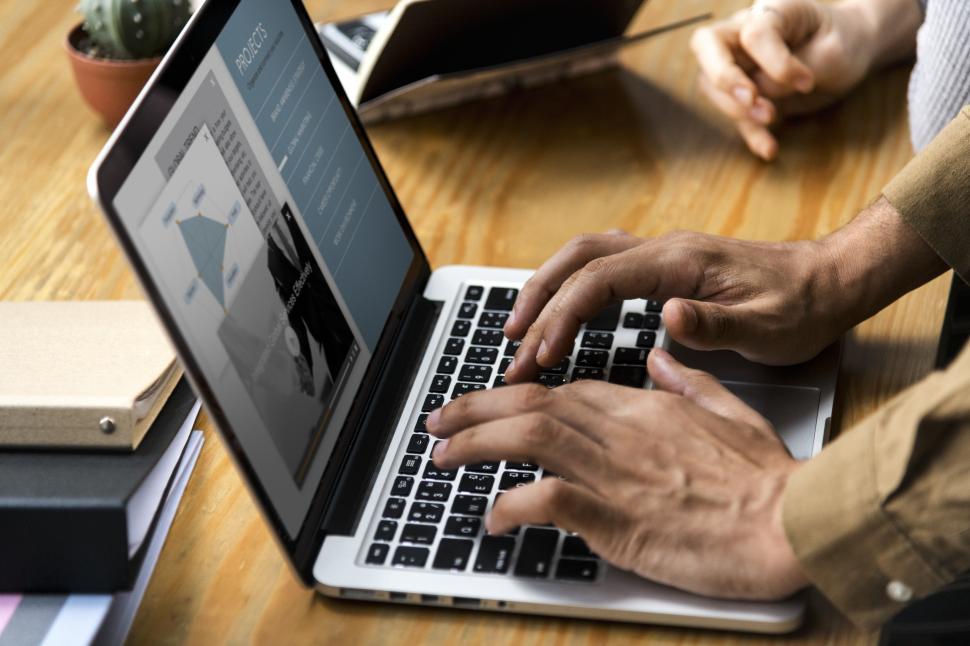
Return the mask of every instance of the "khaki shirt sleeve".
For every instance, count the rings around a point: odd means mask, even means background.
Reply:
[[[946,372],[936,373],[906,391],[860,425],[846,433],[796,472],[785,490],[783,514],[786,533],[809,579],[855,623],[868,628],[880,625],[905,606],[906,602],[932,593],[970,569],[970,343]],[[906,221],[964,280],[970,283],[970,111],[968,106],[882,191]]]
[[[859,426],[845,432],[830,446],[795,472],[786,488],[783,501],[783,516],[786,534],[808,578],[848,617],[864,628],[877,627],[903,608],[908,600],[931,594],[970,569],[970,344],[945,372],[935,373],[904,392]]]
[[[884,188],[883,194],[908,223],[966,283],[970,283],[970,211],[970,106],[966,106],[950,124]]]

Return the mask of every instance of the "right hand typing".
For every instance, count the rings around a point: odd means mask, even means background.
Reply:
[[[700,88],[714,106],[732,120],[749,149],[761,158],[771,161],[777,154],[779,144],[769,128],[784,116],[812,112],[835,101],[845,94],[867,74],[876,55],[875,37],[859,0],[848,0],[835,4],[824,4],[816,0],[761,0],[752,8],[742,10],[726,20],[698,29],[692,37],[691,45],[700,65]]]
[[[856,321],[848,314],[847,292],[838,286],[837,261],[823,242],[747,242],[698,233],[678,232],[647,240],[621,232],[577,237],[545,263],[523,287],[505,327],[506,336],[523,342],[505,376],[509,384],[532,380],[542,366],[553,367],[570,351],[580,327],[612,302],[637,298],[664,300],[663,318],[669,335],[680,344],[699,350],[731,349],[754,361],[769,364],[792,364],[812,358]]]

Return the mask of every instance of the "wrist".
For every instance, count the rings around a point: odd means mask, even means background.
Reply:
[[[915,52],[916,34],[923,19],[922,12],[916,0],[844,0],[832,6],[833,10],[849,28],[850,36],[861,43],[856,52],[865,58],[867,70],[872,71],[911,57]]]
[[[773,577],[777,582],[779,596],[787,596],[811,584],[811,580],[807,576],[797,556],[785,530],[783,509],[784,501],[784,492],[790,478],[802,463],[792,460],[780,478],[772,514],[771,523],[768,533],[769,540],[766,549],[766,554],[769,559],[770,567]]]

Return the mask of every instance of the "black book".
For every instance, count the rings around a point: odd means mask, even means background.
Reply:
[[[181,379],[138,449],[129,453],[87,453],[11,451],[0,452],[0,592],[79,592],[100,593],[131,589],[168,490],[191,431],[198,408],[197,399],[185,379]]]

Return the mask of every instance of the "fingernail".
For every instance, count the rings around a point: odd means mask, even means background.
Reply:
[[[514,325],[516,318],[516,311],[514,307],[513,307],[512,311],[511,311],[507,320],[505,326],[506,327]]]
[[[441,413],[441,408],[432,411],[429,415],[426,421],[426,427],[430,429],[437,427],[440,421]]]
[[[547,345],[545,341],[546,340],[542,340],[539,346],[537,353],[537,358],[539,359],[543,358],[547,351]]]
[[[446,451],[449,442],[450,441],[446,439],[436,444],[433,450],[432,455],[433,458],[439,458],[443,456]]]
[[[749,110],[749,113],[753,119],[765,124],[769,123],[771,119],[771,115],[770,111],[765,105],[757,104]]]
[[[753,101],[753,93],[749,88],[742,86],[737,86],[733,88],[732,92],[735,98],[744,106],[750,106]]]

